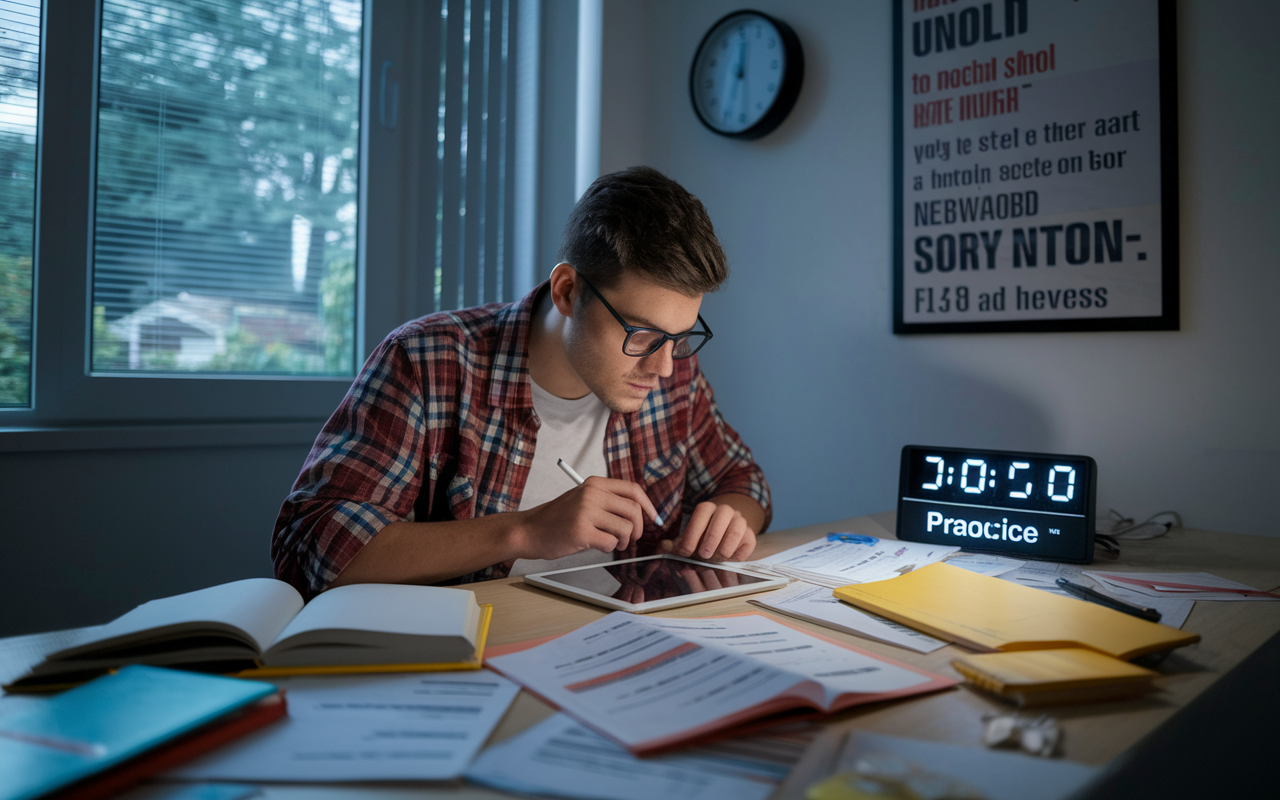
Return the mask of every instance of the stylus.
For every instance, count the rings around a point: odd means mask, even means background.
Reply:
[[[579,486],[583,485],[585,481],[564,459],[560,458],[557,462],[558,466]],[[660,514],[655,513],[654,522],[660,527],[664,527],[665,524]]]
[[[1073,583],[1064,578],[1057,578],[1056,584],[1068,592],[1082,599],[1100,604],[1121,612],[1153,622],[1159,622],[1162,616],[1160,612],[1151,608],[1146,608],[1126,603],[1096,591],[1088,587]]]

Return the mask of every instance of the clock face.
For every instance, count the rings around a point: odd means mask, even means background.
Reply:
[[[908,446],[902,449],[897,538],[1004,554],[1015,557],[1087,563],[1092,560],[1096,506],[1096,463],[1090,457],[1035,453]]]
[[[786,24],[756,12],[736,12],[719,21],[704,38],[695,56],[691,74],[691,91],[694,107],[703,123],[718,133],[743,138],[756,138],[776,127],[793,105],[798,92],[803,68],[798,39]]]

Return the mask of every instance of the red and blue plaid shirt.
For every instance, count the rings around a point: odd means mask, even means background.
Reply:
[[[324,590],[364,545],[384,527],[395,522],[461,520],[518,510],[541,426],[532,404],[527,349],[531,315],[540,287],[520,301],[433,314],[407,323],[392,333],[375,349],[339,407],[323,427],[276,521],[271,550],[277,577],[292,584],[308,598]],[[661,529],[650,520],[640,541],[618,558],[653,553],[661,539],[677,537],[682,519],[698,503],[730,492],[753,498],[772,516],[766,478],[737,434],[722,418],[696,356],[675,361],[672,375],[662,380],[636,413],[611,413],[604,440],[609,477],[640,483],[667,524]],[[505,561],[454,580],[454,584],[507,576],[513,562]]]

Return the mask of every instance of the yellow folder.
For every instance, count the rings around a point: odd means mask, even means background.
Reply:
[[[936,563],[892,579],[842,587],[833,592],[838,599],[938,637],[981,651],[1009,651],[1083,647],[1125,660],[1197,642],[1200,635],[1143,620],[1097,604],[1060,596],[972,572],[943,563]]]
[[[952,666],[971,683],[980,688],[1026,707],[1103,701],[1140,695],[1152,689],[1157,673],[1083,647],[965,655],[952,661]]]

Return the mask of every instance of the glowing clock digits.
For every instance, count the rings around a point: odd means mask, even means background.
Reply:
[[[1048,491],[1051,500],[1059,502],[1067,502],[1073,499],[1075,486],[1076,470],[1070,466],[1062,465],[1054,465],[1049,473],[1048,486]],[[1067,481],[1067,489],[1065,494],[1059,494],[1055,492],[1055,480],[1059,474],[1065,474],[1068,476]]]
[[[979,494],[985,490],[986,486],[986,463],[984,460],[971,458],[965,460],[962,470],[960,486],[965,493],[972,494]],[[971,466],[978,468],[979,482],[977,487],[970,486],[968,483],[968,474]]]
[[[922,489],[937,490],[942,487],[944,467],[943,459],[939,456],[928,456],[924,459],[926,463],[933,463],[937,465],[937,473],[934,482],[927,482],[922,484]]]
[[[1030,469],[1030,463],[1023,461],[1015,461],[1011,463],[1008,476],[1009,480],[1015,480],[1017,470]],[[1023,491],[1010,491],[1009,496],[1013,498],[1024,499],[1028,499],[1033,488],[1033,483],[1028,480]]]

